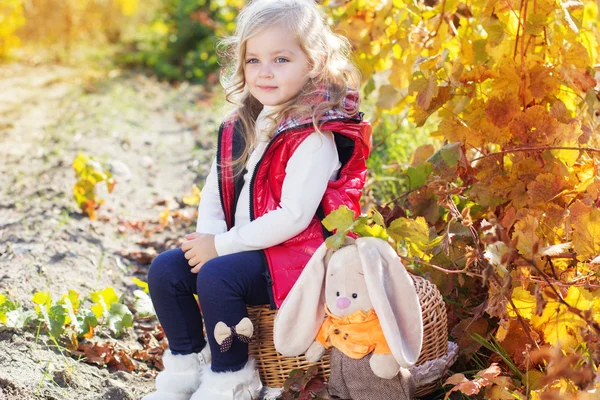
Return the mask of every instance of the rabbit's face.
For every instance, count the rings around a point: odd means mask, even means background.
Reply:
[[[356,246],[352,245],[344,247],[333,253],[327,265],[325,291],[326,303],[332,314],[338,317],[344,317],[358,310],[368,311],[373,307],[368,293],[363,271],[361,260]]]

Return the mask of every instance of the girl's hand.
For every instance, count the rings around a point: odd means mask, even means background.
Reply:
[[[209,260],[218,256],[214,243],[214,235],[198,233],[193,233],[185,236],[186,240],[181,247],[185,254],[185,258],[188,260],[188,264],[192,267],[191,272],[194,273],[198,273],[202,265]]]

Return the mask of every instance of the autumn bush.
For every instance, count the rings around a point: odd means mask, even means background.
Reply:
[[[416,148],[411,161],[399,159],[396,168],[387,168],[386,175],[398,177],[412,173],[418,183],[393,198],[376,199],[385,224],[407,266],[437,283],[448,304],[452,339],[459,342],[462,358],[453,370],[473,372],[451,377],[446,388],[485,398],[589,398],[597,384],[596,369],[600,359],[600,304],[598,274],[600,259],[600,180],[598,176],[598,133],[596,77],[599,59],[598,3],[590,1],[516,0],[486,1],[370,1],[334,2],[328,10],[341,32],[349,36],[358,52],[357,61],[365,77],[365,88],[375,94],[379,113],[404,113],[413,127],[432,125],[431,135],[442,143]]]

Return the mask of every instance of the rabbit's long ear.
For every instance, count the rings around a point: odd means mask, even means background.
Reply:
[[[403,367],[408,367],[416,363],[421,350],[423,338],[423,327],[420,303],[413,281],[393,249],[387,242],[378,238],[366,237],[355,240],[357,245],[364,272],[367,289],[387,342],[396,361]]]
[[[326,261],[329,252],[324,242],[312,256],[281,306],[274,321],[274,344],[277,351],[288,357],[297,356],[305,352],[314,340],[324,320],[325,313],[324,308],[325,297],[324,290]]]

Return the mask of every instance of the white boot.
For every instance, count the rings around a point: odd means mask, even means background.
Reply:
[[[170,350],[166,350],[163,356],[163,362],[165,369],[156,376],[156,391],[144,396],[141,400],[189,400],[194,391],[199,387],[201,378],[202,366],[210,363],[211,359],[210,349],[207,343],[203,350],[199,353],[194,353],[186,355],[173,355]]]
[[[202,381],[198,390],[194,392],[190,400],[250,400],[257,399],[261,391],[262,385],[258,372],[255,368],[254,359],[249,359],[245,366],[241,370],[232,372],[213,372],[209,364],[202,367]]]

